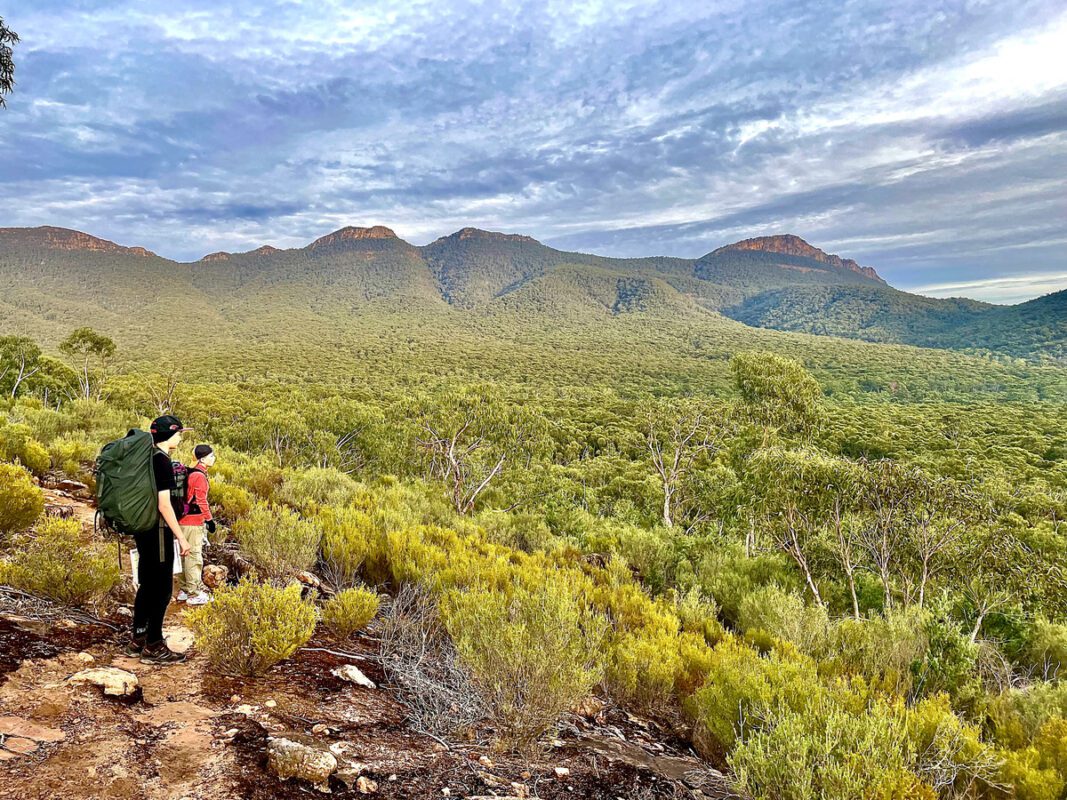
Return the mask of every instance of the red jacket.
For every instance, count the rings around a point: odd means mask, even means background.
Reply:
[[[208,502],[209,481],[206,473],[203,468],[195,467],[188,471],[186,479],[186,503],[192,508],[200,508],[199,513],[191,513],[184,516],[179,520],[179,524],[185,526],[196,526],[201,525],[212,518]]]

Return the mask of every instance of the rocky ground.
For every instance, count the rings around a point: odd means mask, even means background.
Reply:
[[[447,742],[412,730],[401,694],[387,680],[377,659],[377,643],[370,635],[353,641],[340,656],[330,643],[315,641],[260,679],[233,679],[212,674],[196,652],[191,633],[182,624],[184,606],[174,603],[169,611],[167,633],[171,647],[190,652],[186,663],[151,667],[121,654],[126,634],[84,618],[33,619],[21,608],[0,612],[0,800],[51,800],[55,798],[143,798],[163,800],[271,800],[302,797],[461,798],[495,797],[574,798],[728,798],[721,775],[694,757],[680,740],[653,723],[592,701],[563,721],[557,736],[532,755],[502,754],[475,742]],[[353,666],[374,688],[351,681]],[[121,627],[125,622],[121,606],[109,621]],[[89,523],[92,516],[79,506],[74,514]],[[67,498],[56,498],[68,505],[81,505]]]

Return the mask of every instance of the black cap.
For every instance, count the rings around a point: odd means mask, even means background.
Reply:
[[[177,417],[169,415],[165,415],[159,417],[152,422],[150,428],[154,441],[158,443],[169,440],[177,433],[193,429],[183,427],[182,423]]]
[[[198,461],[203,459],[212,453],[213,453],[213,448],[207,444],[199,444],[194,449],[194,456]]]

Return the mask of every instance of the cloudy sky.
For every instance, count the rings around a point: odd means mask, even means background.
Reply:
[[[358,2],[342,0],[0,0],[0,13],[23,40],[16,50],[18,84],[0,118],[0,226],[51,224],[75,228],[188,261],[211,251],[299,245],[343,225],[385,224],[418,245],[467,225],[529,234],[557,247],[617,255],[667,254],[694,257],[739,238],[787,231],[876,268],[895,285],[935,295],[963,295],[1008,303],[1067,287],[1067,8],[1061,0],[776,1],[578,2]]]

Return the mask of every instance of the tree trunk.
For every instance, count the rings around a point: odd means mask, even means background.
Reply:
[[[986,611],[982,611],[978,616],[976,620],[975,625],[969,637],[970,644],[975,644],[986,615]]]
[[[666,482],[664,484],[664,493],[663,516],[664,523],[667,528],[673,527],[673,523],[671,515],[671,506],[672,494]]]
[[[860,620],[860,613],[854,575],[854,570],[848,568],[846,571],[848,583],[853,610],[853,619]]]

